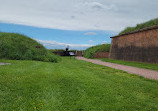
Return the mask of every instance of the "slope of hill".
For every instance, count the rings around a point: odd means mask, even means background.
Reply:
[[[26,36],[20,34],[14,33],[8,33],[0,32],[0,58],[3,58],[17,60],[33,60],[46,61],[57,62],[59,58],[56,56],[48,52],[46,48],[42,45],[36,41]]]
[[[96,52],[109,52],[110,50],[110,44],[101,44],[103,45],[99,45],[93,46],[85,50],[84,55],[84,57],[88,58],[92,58]]]

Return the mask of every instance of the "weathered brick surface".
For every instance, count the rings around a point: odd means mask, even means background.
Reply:
[[[75,52],[76,56],[83,56],[83,51],[77,51]]]
[[[155,29],[143,31],[138,32],[129,34],[116,37],[112,38],[111,49],[110,54],[110,58],[122,60],[135,61],[141,62],[158,63],[158,28],[156,29]]]
[[[109,58],[109,52],[98,52],[92,57],[95,58]]]

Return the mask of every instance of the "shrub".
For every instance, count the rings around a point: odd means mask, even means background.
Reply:
[[[50,49],[47,51],[54,52],[64,52],[66,50],[62,49]]]
[[[60,57],[51,53],[48,53],[48,55],[44,57],[44,61],[47,62],[57,62],[61,60]]]
[[[84,55],[84,57],[88,58],[92,58],[95,54],[97,52],[105,52],[103,51],[108,52],[110,51],[110,44],[103,44],[101,45],[93,46],[85,50]]]
[[[36,41],[26,36],[20,34],[12,33],[0,33],[0,58],[3,58],[17,60],[31,60],[46,61],[57,62],[59,57],[55,55],[49,53],[47,49],[42,45]]]

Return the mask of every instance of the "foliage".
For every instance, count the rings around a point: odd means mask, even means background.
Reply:
[[[102,60],[102,61],[114,63],[126,65],[130,66],[134,66],[135,67],[149,69],[154,70],[158,70],[158,64],[142,63],[140,62],[128,61],[118,60],[106,58],[104,58],[100,60]]]
[[[95,54],[97,52],[105,52],[103,51],[108,52],[110,51],[110,44],[101,44],[103,45],[99,45],[93,46],[85,50],[84,55],[84,57],[88,58],[92,58]]]
[[[14,33],[0,33],[0,58],[3,58],[17,60],[35,60],[46,61],[57,62],[59,60],[57,56],[49,53],[45,47],[39,43],[32,39],[26,36],[20,34]]]
[[[83,50],[77,50],[73,49],[68,51],[72,52],[81,51],[85,51]]]
[[[144,23],[139,24],[138,23],[136,27],[128,27],[119,33],[120,35],[123,34],[128,33],[134,31],[135,31],[149,27],[158,25],[158,18],[151,20]]]
[[[47,49],[51,52],[64,52],[66,50],[62,49]]]
[[[4,60],[0,60],[1,61],[12,63],[12,65],[0,66],[0,78],[1,76],[0,85],[0,111],[157,111],[158,107],[158,81],[150,80],[118,70],[78,60],[67,58],[63,58],[61,62],[57,63],[44,62],[36,61],[26,61]]]
[[[62,49],[47,49],[51,52],[64,52],[66,50]],[[78,50],[68,50],[71,52],[80,51]]]

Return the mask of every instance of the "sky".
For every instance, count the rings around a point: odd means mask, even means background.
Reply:
[[[68,44],[71,49],[78,49],[80,50],[85,49],[91,46],[106,43],[110,43],[111,41],[110,37],[118,34],[122,30],[126,27],[131,26],[135,26],[136,24],[144,22],[158,17],[157,11],[158,9],[158,0],[59,0],[0,0],[0,31],[9,32],[14,32],[24,34],[34,39],[43,44],[46,48],[53,49],[64,49]]]

